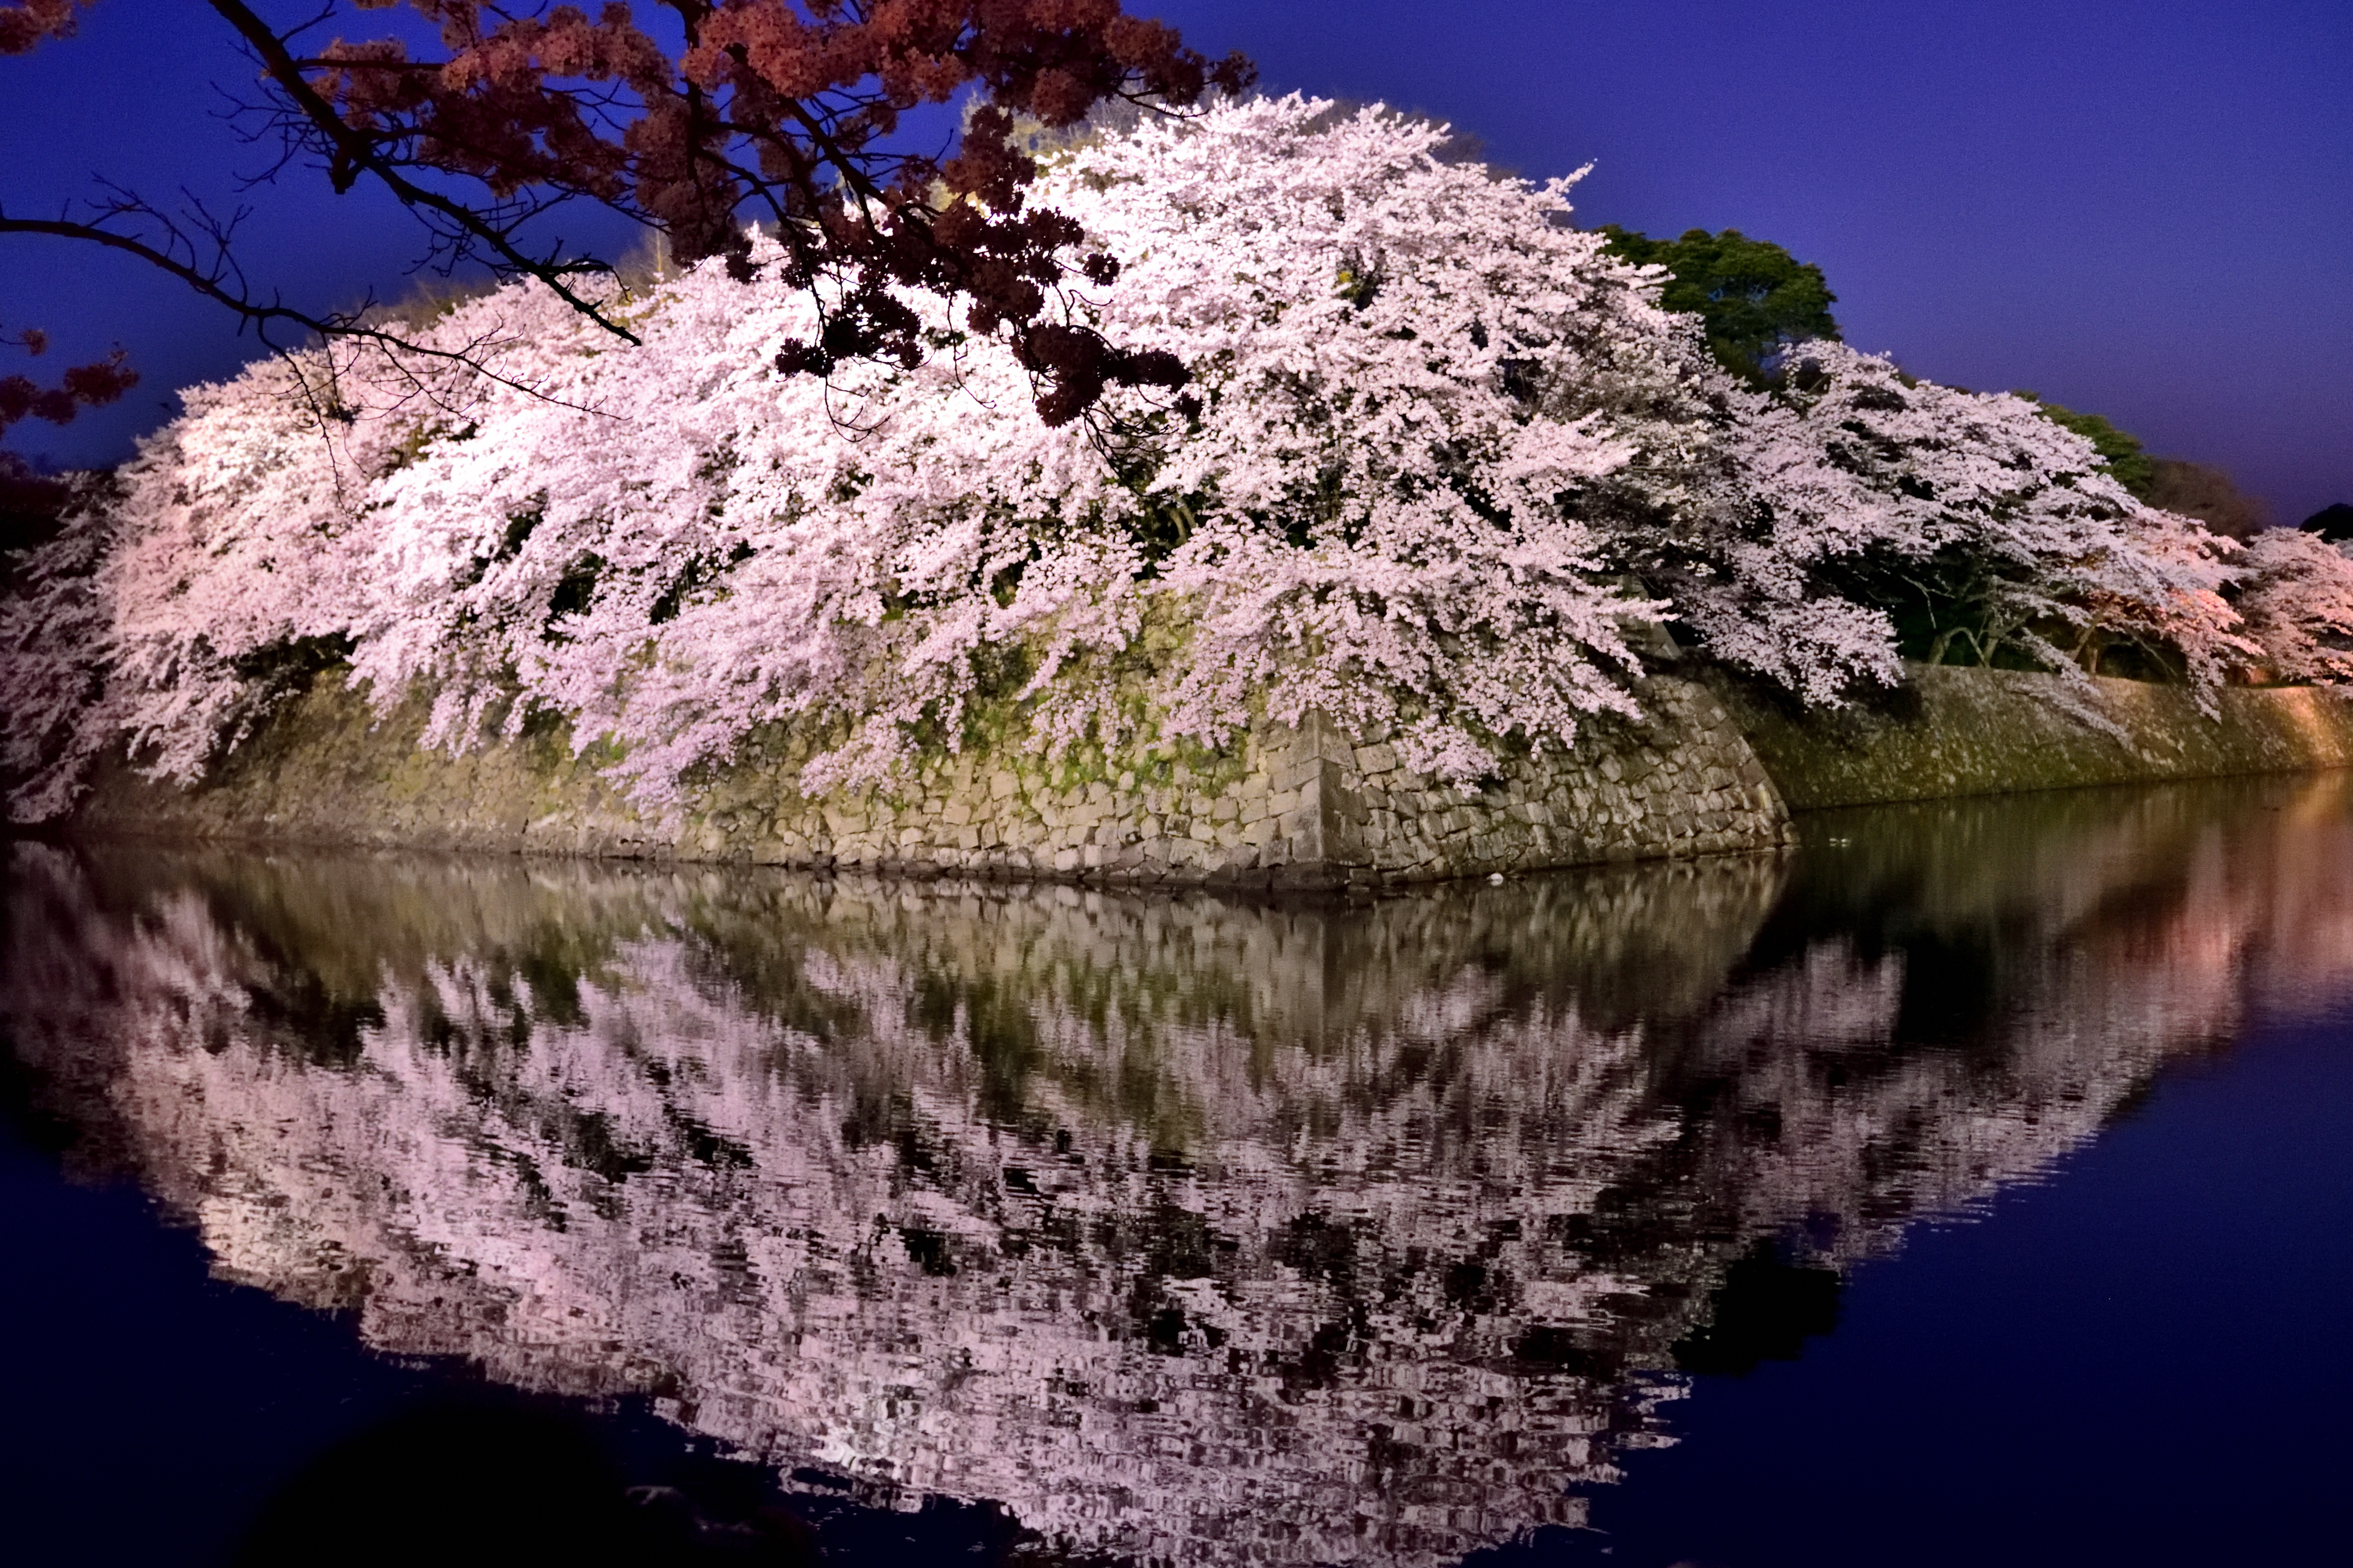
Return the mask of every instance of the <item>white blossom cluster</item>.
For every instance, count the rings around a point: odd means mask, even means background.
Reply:
[[[2264,542],[2243,569],[2230,545],[2125,493],[2085,442],[2020,400],[1938,388],[1835,344],[1810,344],[1788,394],[1753,392],[1708,361],[1694,320],[1658,307],[1659,271],[1620,263],[1568,222],[1567,180],[1535,185],[1442,158],[1444,127],[1296,98],[1247,101],[1082,142],[1053,155],[1033,198],[1077,218],[1120,275],[1068,297],[1071,319],[1124,349],[1174,353],[1192,376],[1183,395],[1113,386],[1087,419],[1049,426],[1009,346],[961,330],[951,301],[914,298],[937,351],[918,366],[847,363],[824,380],[776,368],[776,345],[818,333],[817,302],[766,273],[747,286],[708,266],[612,301],[642,343],[628,345],[527,285],[463,303],[421,332],[422,353],[343,346],[259,365],[233,383],[201,388],[0,603],[0,688],[16,816],[65,810],[90,758],[123,741],[152,774],[192,781],[307,672],[343,657],[382,710],[429,692],[428,743],[457,747],[553,714],[649,808],[674,810],[693,777],[765,731],[800,726],[809,789],[882,781],[925,744],[959,747],[985,725],[1032,747],[1222,745],[1250,722],[1324,710],[1347,728],[1395,730],[1409,766],[1466,781],[1491,770],[1500,745],[1565,746],[1589,715],[1634,712],[1632,628],[1653,620],[1820,705],[1900,674],[1888,588],[1930,583],[1976,658],[2004,645],[2061,669],[2094,668],[2105,641],[2160,646],[2199,683],[2256,665],[2306,680],[2347,673],[2327,640],[2353,628],[2353,569],[2327,550]]]

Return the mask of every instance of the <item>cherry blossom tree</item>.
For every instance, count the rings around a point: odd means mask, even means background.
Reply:
[[[82,409],[114,403],[139,380],[120,348],[108,358],[67,368],[54,384],[46,386],[21,372],[0,376],[0,436],[27,418],[59,425],[70,424]],[[49,535],[72,488],[69,481],[43,474],[18,455],[0,448],[0,552],[18,550]],[[36,328],[0,334],[0,347],[14,347],[37,358],[47,351],[47,339]]]
[[[798,329],[799,300],[777,290],[766,314],[747,316],[706,269],[666,291],[630,381],[549,404],[501,400],[501,439],[440,445],[385,487],[385,580],[417,595],[364,639],[358,669],[385,691],[429,674],[444,694],[436,734],[466,735],[501,696],[459,671],[488,642],[544,702],[633,742],[626,767],[672,778],[765,723],[824,714],[849,727],[811,781],[876,779],[926,734],[957,744],[986,671],[1049,744],[1131,739],[1140,715],[1117,694],[1142,693],[1155,737],[1221,744],[1258,709],[1283,720],[1317,706],[1358,727],[1398,727],[1421,764],[1463,778],[1486,769],[1499,738],[1558,745],[1588,712],[1630,709],[1619,616],[1644,609],[1598,578],[1590,534],[1553,504],[1559,491],[1623,465],[1638,448],[1606,402],[1636,402],[1598,368],[1671,394],[1683,332],[1592,238],[1550,223],[1561,189],[1498,182],[1433,157],[1444,130],[1284,99],[1085,143],[1062,156],[1039,191],[1124,269],[1079,304],[1086,328],[1182,363],[1192,382],[1183,397],[1112,388],[1094,429],[1061,426],[1027,403],[1019,354],[956,330],[936,301],[927,325],[955,349],[913,367],[862,366],[818,385],[776,376],[761,347]],[[585,431],[617,414],[650,431],[607,463],[578,459]],[[593,560],[597,584],[575,599],[562,586]],[[531,519],[511,559],[489,546]],[[449,607],[428,639],[422,605]]]
[[[70,423],[83,408],[100,407],[116,401],[137,382],[137,376],[125,366],[125,355],[119,350],[107,359],[68,368],[55,386],[44,387],[19,372],[0,377],[0,434],[28,417],[60,425]],[[13,334],[0,333],[0,346],[13,347],[37,357],[46,354],[48,340],[38,329],[26,329]]]
[[[1863,528],[1846,524],[1857,543],[1836,573],[1852,598],[1888,607],[1908,621],[1921,655],[1934,664],[1957,654],[1989,665],[2006,652],[2053,669],[2095,668],[2101,646],[2125,641],[2170,654],[2176,672],[2205,688],[2220,681],[2232,658],[2247,651],[2221,593],[2236,577],[2233,543],[2138,501],[2108,473],[2091,440],[2042,416],[2033,401],[2012,394],[1970,395],[1903,375],[1892,362],[1832,343],[1791,351],[1799,368],[1784,400],[1796,418],[1798,440],[1877,498],[1877,511]]]
[[[60,533],[33,552],[0,601],[0,701],[5,701],[5,719],[0,726],[0,779],[8,785],[10,817],[26,822],[49,820],[69,810],[85,785],[88,771],[105,755],[120,749],[135,715],[126,684],[111,679],[105,651],[113,627],[112,608],[100,579],[112,531],[104,509],[80,506]]]
[[[2274,680],[2353,684],[2353,563],[2344,553],[2345,547],[2306,530],[2282,527],[2261,531],[2249,541],[2244,556],[2245,577],[2236,602],[2246,637],[2262,650],[2253,673]]]
[[[1051,307],[1067,281],[1104,277],[1112,262],[1076,250],[1072,221],[1024,198],[1037,164],[1012,139],[1018,116],[1051,129],[1073,126],[1107,99],[1176,108],[1247,85],[1251,69],[1238,56],[1211,64],[1162,24],[1129,16],[1112,0],[670,0],[650,32],[627,5],[497,6],[472,0],[406,0],[414,24],[369,39],[328,34],[343,15],[332,0],[286,26],[243,0],[208,0],[260,70],[241,112],[248,130],[281,143],[281,164],[322,173],[338,193],[369,183],[393,195],[423,228],[427,261],[442,271],[480,266],[500,280],[531,279],[619,339],[635,339],[596,283],[615,260],[566,249],[545,220],[567,207],[602,207],[659,234],[681,262],[722,257],[740,282],[754,271],[747,225],[760,223],[776,240],[767,264],[819,306],[808,330],[773,350],[779,365],[822,373],[844,358],[879,356],[911,364],[924,351],[918,314],[899,294],[910,287],[959,302],[965,331],[1008,338],[1051,419],[1076,418],[1103,384],[1171,384],[1176,368],[1057,318]],[[37,217],[0,211],[0,235],[61,238],[132,255],[181,278],[280,344],[311,337],[397,338],[372,311],[307,311],[249,281],[232,247],[234,224],[195,206],[172,210],[111,185],[88,211]],[[0,55],[22,55],[73,34],[77,0],[26,0],[0,6]],[[907,118],[971,94],[976,105],[952,155],[920,140]],[[466,347],[402,336],[407,352],[465,353]],[[396,0],[355,0],[357,10],[391,9]]]
[[[2234,545],[2133,500],[2088,442],[2021,399],[1941,388],[1835,343],[1803,345],[1783,389],[1753,389],[1711,361],[1694,319],[1660,307],[1660,277],[1567,224],[1569,180],[1536,185],[1444,159],[1445,127],[1289,97],[1045,140],[1031,196],[1074,226],[1058,266],[1106,257],[1049,323],[1173,364],[1182,387],[1104,376],[1080,420],[1038,402],[1033,352],[1011,334],[978,331],[955,293],[892,284],[926,351],[910,359],[850,355],[812,377],[784,350],[819,339],[857,278],[796,279],[787,242],[765,231],[672,276],[594,285],[595,315],[536,280],[518,282],[404,329],[417,342],[332,342],[204,389],[33,564],[31,592],[0,609],[0,686],[19,814],[60,810],[87,760],[124,736],[143,768],[190,780],[318,670],[343,659],[380,709],[427,695],[427,744],[461,748],[552,715],[652,810],[677,810],[706,769],[782,741],[807,789],[883,783],[915,758],[985,741],[1053,756],[1225,747],[1248,725],[1323,712],[1354,733],[1394,735],[1409,765],[1467,784],[1511,747],[1565,747],[1594,715],[1638,711],[1637,625],[1663,620],[1711,657],[1778,681],[1811,705],[1902,678],[1901,652],[2091,672],[2105,647],[2139,645],[2210,694],[2228,669],[2267,660],[2320,680],[2339,670],[2293,640],[2336,636],[2333,567],[2268,546],[2239,567]]]

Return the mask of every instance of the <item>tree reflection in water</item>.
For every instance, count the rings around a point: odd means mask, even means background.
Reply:
[[[811,1484],[907,1506],[932,1493],[1002,1501],[1022,1523],[1073,1548],[1189,1562],[1433,1563],[1577,1511],[1624,1449],[1664,1443],[1686,1373],[1738,1372],[1833,1325],[1840,1274],[1925,1216],[1964,1213],[2003,1184],[2034,1179],[2144,1089],[2167,1058],[2227,1044],[2255,991],[2323,1005],[2353,987],[2353,837],[2341,779],[1936,805],[1814,819],[1799,854],[1628,868],[1325,907],[572,863],[13,845],[0,1009],[40,1108],[79,1129],[78,1160],[128,1170],[199,1229],[221,1276],[352,1316],[369,1343],[403,1355],[461,1355],[516,1387],[565,1394],[646,1393],[672,1419]]]

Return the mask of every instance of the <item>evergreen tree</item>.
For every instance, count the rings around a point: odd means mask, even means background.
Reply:
[[[2021,392],[2018,394],[2038,404],[2045,417],[2090,440],[2116,480],[2138,499],[2150,501],[2158,480],[2157,461],[2146,452],[2140,440],[2098,414],[2078,411],[2042,398],[2031,392]]]
[[[1781,378],[1781,355],[1793,344],[1813,339],[1839,340],[1840,329],[1829,308],[1836,300],[1818,265],[1800,262],[1777,244],[1747,238],[1736,228],[1715,234],[1694,228],[1674,240],[1660,240],[1610,224],[1601,228],[1609,250],[1628,261],[1662,266],[1671,276],[1660,298],[1666,309],[1700,315],[1704,323],[1708,348],[1718,361],[1756,386],[1777,385]]]

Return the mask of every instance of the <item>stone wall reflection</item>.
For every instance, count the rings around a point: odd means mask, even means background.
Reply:
[[[31,1108],[79,1128],[82,1159],[126,1167],[200,1229],[224,1276],[353,1316],[371,1343],[399,1353],[464,1355],[512,1383],[583,1393],[647,1393],[676,1419],[786,1469],[905,1502],[933,1491],[1004,1500],[1026,1524],[1079,1546],[1188,1563],[1434,1563],[1576,1511],[1572,1483],[1606,1479],[1623,1448],[1665,1441],[1676,1358],[1726,1307],[1726,1271],[1766,1248],[1835,1268],[1892,1247],[1905,1225],[2037,1176],[2139,1092],[2167,1057],[2226,1044],[2257,997],[2328,1005],[2353,984],[2353,847],[2339,781],[1931,806],[1811,821],[1802,853],[1609,871],[1328,909],[554,863],[325,859],[13,846],[1,1002]]]

